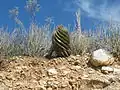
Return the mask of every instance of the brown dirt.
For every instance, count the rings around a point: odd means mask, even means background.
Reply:
[[[21,57],[9,60],[2,60],[0,67],[0,90],[120,90],[120,76],[119,74],[111,73],[105,74],[101,73],[101,72],[100,68],[98,68],[90,67],[92,66],[88,63],[89,57],[85,55],[86,56],[80,57],[82,56],[71,56],[67,58],[55,58],[50,60],[44,59],[46,58],[28,57]],[[118,67],[120,67],[118,64],[119,63],[114,63],[113,66]]]

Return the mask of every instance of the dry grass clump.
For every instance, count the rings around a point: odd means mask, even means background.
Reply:
[[[42,56],[46,53],[50,46],[51,42],[50,34],[48,29],[46,28],[44,27],[46,26],[40,27],[39,26],[35,24],[31,24],[29,30],[29,32],[27,33],[22,33],[20,28],[15,28],[13,32],[11,34],[7,32],[4,31],[2,27],[0,30],[0,52],[2,55],[11,56],[22,55],[37,56]]]
[[[88,41],[90,41],[88,37],[80,33],[78,32],[80,31],[76,31],[72,32],[70,36],[71,42],[71,48],[72,54],[77,55],[84,55],[88,50],[90,42]]]

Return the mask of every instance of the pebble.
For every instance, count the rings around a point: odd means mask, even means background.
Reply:
[[[55,68],[51,68],[47,70],[47,72],[49,76],[56,75],[57,74],[57,70]]]
[[[109,66],[103,66],[101,69],[102,72],[106,74],[114,71],[114,68],[113,68]]]

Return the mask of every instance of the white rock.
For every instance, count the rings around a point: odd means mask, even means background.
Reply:
[[[109,66],[103,66],[101,69],[102,72],[106,73],[113,72],[115,74],[120,74],[120,68],[117,68]]]
[[[91,64],[95,66],[100,66],[109,65],[113,63],[114,61],[114,60],[113,56],[103,49],[99,49],[95,51],[92,53],[92,58],[90,60]]]
[[[101,69],[102,72],[105,73],[114,72],[114,68],[113,68],[109,66],[103,66]]]
[[[52,76],[50,75],[56,75],[57,74],[57,70],[55,68],[51,68],[47,70],[48,75]]]

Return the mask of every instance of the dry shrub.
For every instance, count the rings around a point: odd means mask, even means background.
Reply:
[[[7,49],[9,46],[9,42],[10,44],[9,39],[9,34],[3,26],[1,29],[0,27],[0,54],[1,56],[6,54],[7,53]]]
[[[2,27],[0,30],[0,52],[2,55],[9,56],[25,55],[34,56],[42,56],[46,53],[49,48],[51,44],[51,36],[50,32],[46,26],[40,27],[37,25],[32,23],[30,26],[30,27],[27,33],[22,31],[20,28],[15,28],[11,33],[5,32],[5,31]]]
[[[51,43],[51,37],[50,30],[48,30],[48,28],[44,26],[45,27],[37,27],[39,26],[35,24],[31,24],[28,35],[27,42],[27,46],[26,51],[28,55],[33,56],[33,55],[38,56],[44,56],[47,52],[50,47]]]
[[[88,50],[89,44],[89,38],[86,36],[80,33],[78,32],[80,31],[76,31],[72,32],[70,36],[71,42],[71,48],[72,54],[77,55],[81,55],[85,54]]]

